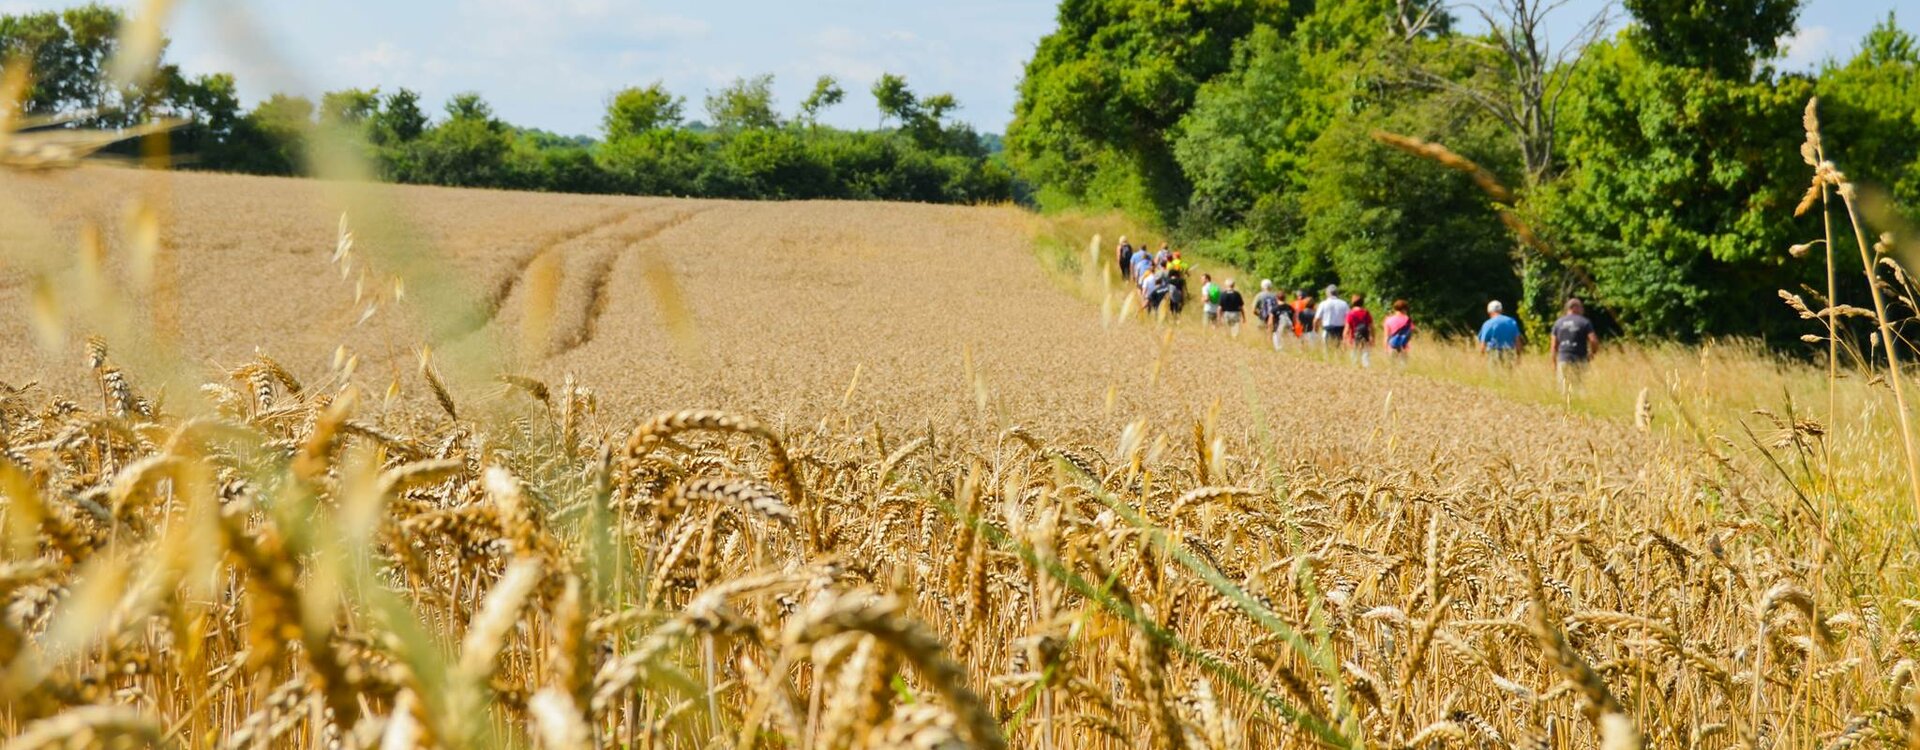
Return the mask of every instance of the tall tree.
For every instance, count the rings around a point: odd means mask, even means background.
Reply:
[[[1625,9],[1639,22],[1632,33],[1635,40],[1651,59],[1665,64],[1706,70],[1729,80],[1747,80],[1755,74],[1756,63],[1778,55],[1780,40],[1793,31],[1803,0],[1624,0]]]
[[[903,124],[905,124],[917,115],[917,99],[909,87],[904,77],[893,73],[883,73],[874,83],[871,90],[880,114],[880,124],[883,129],[889,117]]]
[[[1112,203],[1122,200],[1089,195],[1101,183],[1123,183],[1114,192],[1145,196],[1145,209],[1163,220],[1171,218],[1186,199],[1187,183],[1175,161],[1166,135],[1188,110],[1201,85],[1232,65],[1235,44],[1263,23],[1286,33],[1309,3],[1295,0],[1197,0],[1175,3],[1158,0],[1077,0],[1060,5],[1056,30],[1042,39],[1025,71],[1007,139],[1009,153],[1028,174],[1050,189],[1074,197]]]
[[[1830,146],[1831,157],[1854,179],[1892,189],[1896,202],[1920,219],[1920,120],[1920,46],[1913,35],[1899,28],[1891,13],[1863,38],[1860,51],[1846,63],[1831,62],[1822,70],[1818,82],[1824,139]]]
[[[448,119],[429,130],[424,136],[407,145],[403,171],[398,175],[403,181],[467,187],[506,186],[508,175],[506,161],[512,146],[512,140],[505,124],[496,119],[490,106],[475,92],[464,92],[452,96],[445,107]]]
[[[1490,30],[1484,39],[1463,39],[1462,43],[1484,45],[1498,53],[1498,64],[1484,66],[1480,74],[1465,79],[1415,67],[1414,78],[1424,84],[1461,95],[1498,120],[1517,144],[1528,186],[1549,182],[1556,167],[1556,150],[1562,106],[1571,80],[1587,48],[1607,29],[1612,15],[1605,7],[1583,23],[1567,42],[1556,49],[1547,36],[1549,21],[1567,0],[1496,0],[1469,6]]]
[[[1770,335],[1785,338],[1802,332],[1790,316],[1781,315],[1773,291],[1814,281],[1815,266],[1794,261],[1783,249],[1802,237],[1792,214],[1802,190],[1795,179],[1806,171],[1794,146],[1805,137],[1798,120],[1814,90],[1812,82],[1801,77],[1754,81],[1731,80],[1702,69],[1663,64],[1649,58],[1637,43],[1598,44],[1570,94],[1564,134],[1568,164],[1562,177],[1530,197],[1528,210],[1593,279],[1592,295],[1623,330],[1650,336]]]
[[[386,145],[405,143],[420,137],[426,129],[427,118],[420,106],[420,95],[409,88],[401,88],[385,97],[379,112],[373,115],[370,138],[374,143]]]
[[[454,94],[443,108],[451,120],[468,120],[486,122],[494,122],[493,109],[478,92],[467,91]]]
[[[705,102],[707,112],[714,126],[724,131],[737,131],[777,127],[779,123],[772,92],[773,76],[768,73],[747,78],[736,78],[733,83],[708,96]]]
[[[834,76],[822,75],[817,79],[813,89],[800,105],[800,118],[811,125],[817,122],[819,114],[826,109],[836,105],[843,101],[845,92]]]
[[[60,11],[46,11],[14,15],[0,15],[0,59],[10,64],[20,60],[31,66],[33,80],[25,96],[24,109],[29,114],[48,115],[106,108],[109,104],[110,92],[104,82],[104,69],[117,45],[116,31],[121,19],[119,10],[96,4]]]
[[[356,127],[366,122],[379,111],[380,101],[378,89],[363,89],[352,88],[324,93],[319,104],[320,121],[332,125]]]
[[[120,9],[94,3],[58,11],[44,11],[19,14],[0,14],[0,64],[26,63],[33,74],[22,109],[29,115],[72,117],[85,127],[123,127],[138,123],[168,107],[167,94],[176,90],[177,68],[162,62],[167,41],[159,38],[152,72],[129,82],[116,81],[107,69],[121,50],[119,31],[124,19]]]
[[[682,120],[684,101],[667,90],[662,82],[656,81],[645,87],[629,87],[616,92],[609,100],[603,122],[603,131],[608,141],[663,128],[678,126]]]

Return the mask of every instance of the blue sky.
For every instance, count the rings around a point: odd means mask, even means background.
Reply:
[[[870,128],[879,118],[866,89],[883,71],[904,74],[918,93],[952,92],[963,105],[957,116],[986,131],[1001,131],[1011,117],[1017,82],[1035,44],[1054,24],[1053,0],[967,0],[936,3],[923,0],[628,0],[178,0],[172,16],[170,58],[189,72],[233,71],[249,104],[276,90],[308,94],[345,87],[415,88],[435,106],[457,91],[479,90],[502,117],[514,123],[572,134],[595,134],[607,94],[621,87],[659,80],[688,100],[690,116],[700,117],[702,95],[740,76],[772,72],[779,106],[789,114],[820,74],[835,74],[850,93],[847,101],[824,116],[829,124]],[[1806,68],[1829,56],[1849,56],[1869,27],[1898,6],[1905,29],[1920,29],[1920,0],[1809,0],[1784,67]],[[1573,0],[1551,24],[1559,34],[1568,34],[1608,0]],[[0,0],[0,13],[66,5],[56,0]]]

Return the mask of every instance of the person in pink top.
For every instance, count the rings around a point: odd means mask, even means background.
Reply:
[[[1370,367],[1370,353],[1373,339],[1372,330],[1374,320],[1370,312],[1365,307],[1364,294],[1354,294],[1351,299],[1350,308],[1345,319],[1345,341],[1363,367]]]
[[[1408,349],[1414,325],[1408,313],[1409,305],[1405,299],[1396,299],[1392,305],[1392,312],[1384,322],[1384,329],[1391,354],[1395,363],[1401,365],[1405,364]]]

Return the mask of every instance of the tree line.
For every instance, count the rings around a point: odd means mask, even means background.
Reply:
[[[964,203],[1014,200],[1016,179],[999,154],[998,141],[951,117],[960,104],[949,94],[918,95],[901,75],[883,75],[870,91],[886,117],[877,130],[846,130],[819,124],[820,113],[842,102],[848,94],[836,79],[824,75],[791,117],[781,116],[768,75],[740,79],[704,97],[705,121],[687,119],[687,102],[658,83],[627,88],[609,96],[599,137],[569,136],[515,126],[499,118],[478,92],[456,93],[434,114],[415,90],[350,89],[325,93],[319,100],[278,93],[244,109],[231,73],[188,76],[164,59],[146,85],[122,88],[104,73],[118,46],[121,11],[94,3],[63,10],[0,15],[0,60],[31,66],[33,78],[21,107],[28,116],[61,116],[69,126],[113,128],[162,117],[184,120],[167,144],[179,167],[269,175],[308,175],[315,143],[344,144],[387,180],[404,183],[567,192],[781,199],[842,198]]]
[[[1780,41],[1796,29],[1800,0],[1624,0],[1625,28],[1609,17],[1556,18],[1562,4],[1535,0],[1490,0],[1451,8],[1439,0],[1067,0],[1025,71],[1007,143],[1010,159],[1045,208],[1110,206],[1146,218],[1207,255],[1248,267],[1289,287],[1337,283],[1384,298],[1407,297],[1429,322],[1471,326],[1488,298],[1517,301],[1526,318],[1542,321],[1569,295],[1587,295],[1607,324],[1634,336],[1688,339],[1737,334],[1787,341],[1804,330],[1775,295],[1824,278],[1819,259],[1793,257],[1788,248],[1818,234],[1818,218],[1794,214],[1812,171],[1800,157],[1802,111],[1817,94],[1829,147],[1850,177],[1885,187],[1901,206],[1920,206],[1920,51],[1891,15],[1872,30],[1852,59],[1827,62],[1812,73],[1782,71]],[[1545,30],[1581,27],[1575,38],[1553,44]]]

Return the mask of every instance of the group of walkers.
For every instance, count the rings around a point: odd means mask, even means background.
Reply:
[[[1370,366],[1375,338],[1375,320],[1362,293],[1343,297],[1335,284],[1327,286],[1319,302],[1305,289],[1295,290],[1288,300],[1275,291],[1272,280],[1262,280],[1252,303],[1253,317],[1276,351],[1283,349],[1288,338],[1300,345],[1339,346],[1347,349],[1362,366]],[[1134,247],[1122,236],[1116,252],[1117,265],[1124,279],[1138,288],[1143,311],[1156,315],[1164,308],[1168,315],[1178,317],[1186,306],[1190,269],[1180,254],[1164,242],[1158,251]],[[1217,283],[1210,274],[1200,274],[1204,324],[1226,328],[1236,338],[1246,321],[1247,301],[1232,278]],[[1396,300],[1381,329],[1395,361],[1404,361],[1415,329],[1406,300]]]
[[[1262,280],[1252,303],[1252,315],[1274,350],[1282,350],[1287,340],[1323,348],[1339,346],[1363,367],[1370,366],[1375,339],[1375,321],[1364,294],[1342,295],[1337,285],[1327,285],[1318,301],[1305,289],[1296,289],[1288,300],[1277,293],[1271,280]],[[1137,288],[1143,312],[1180,316],[1187,305],[1190,266],[1164,241],[1156,252],[1143,244],[1136,248],[1122,235],[1115,253],[1122,278]],[[1575,384],[1600,343],[1593,324],[1584,315],[1584,303],[1576,298],[1567,301],[1564,314],[1551,326],[1550,349],[1554,352],[1557,376],[1564,387]],[[1245,322],[1247,303],[1232,277],[1217,283],[1210,274],[1200,273],[1203,323],[1211,327],[1223,327],[1236,338]],[[1497,300],[1487,303],[1487,319],[1477,334],[1479,349],[1494,366],[1511,366],[1524,343],[1519,321],[1505,314],[1503,303]],[[1416,327],[1407,300],[1396,299],[1380,328],[1394,363],[1404,365]]]
[[[1599,338],[1594,325],[1585,315],[1584,301],[1571,297],[1565,304],[1563,313],[1550,327],[1549,349],[1553,352],[1557,378],[1563,388],[1577,385],[1599,345]],[[1511,366],[1516,360],[1524,339],[1518,320],[1505,314],[1503,304],[1495,299],[1487,304],[1487,319],[1480,328],[1477,337],[1479,350],[1487,356],[1490,363],[1500,366]]]

